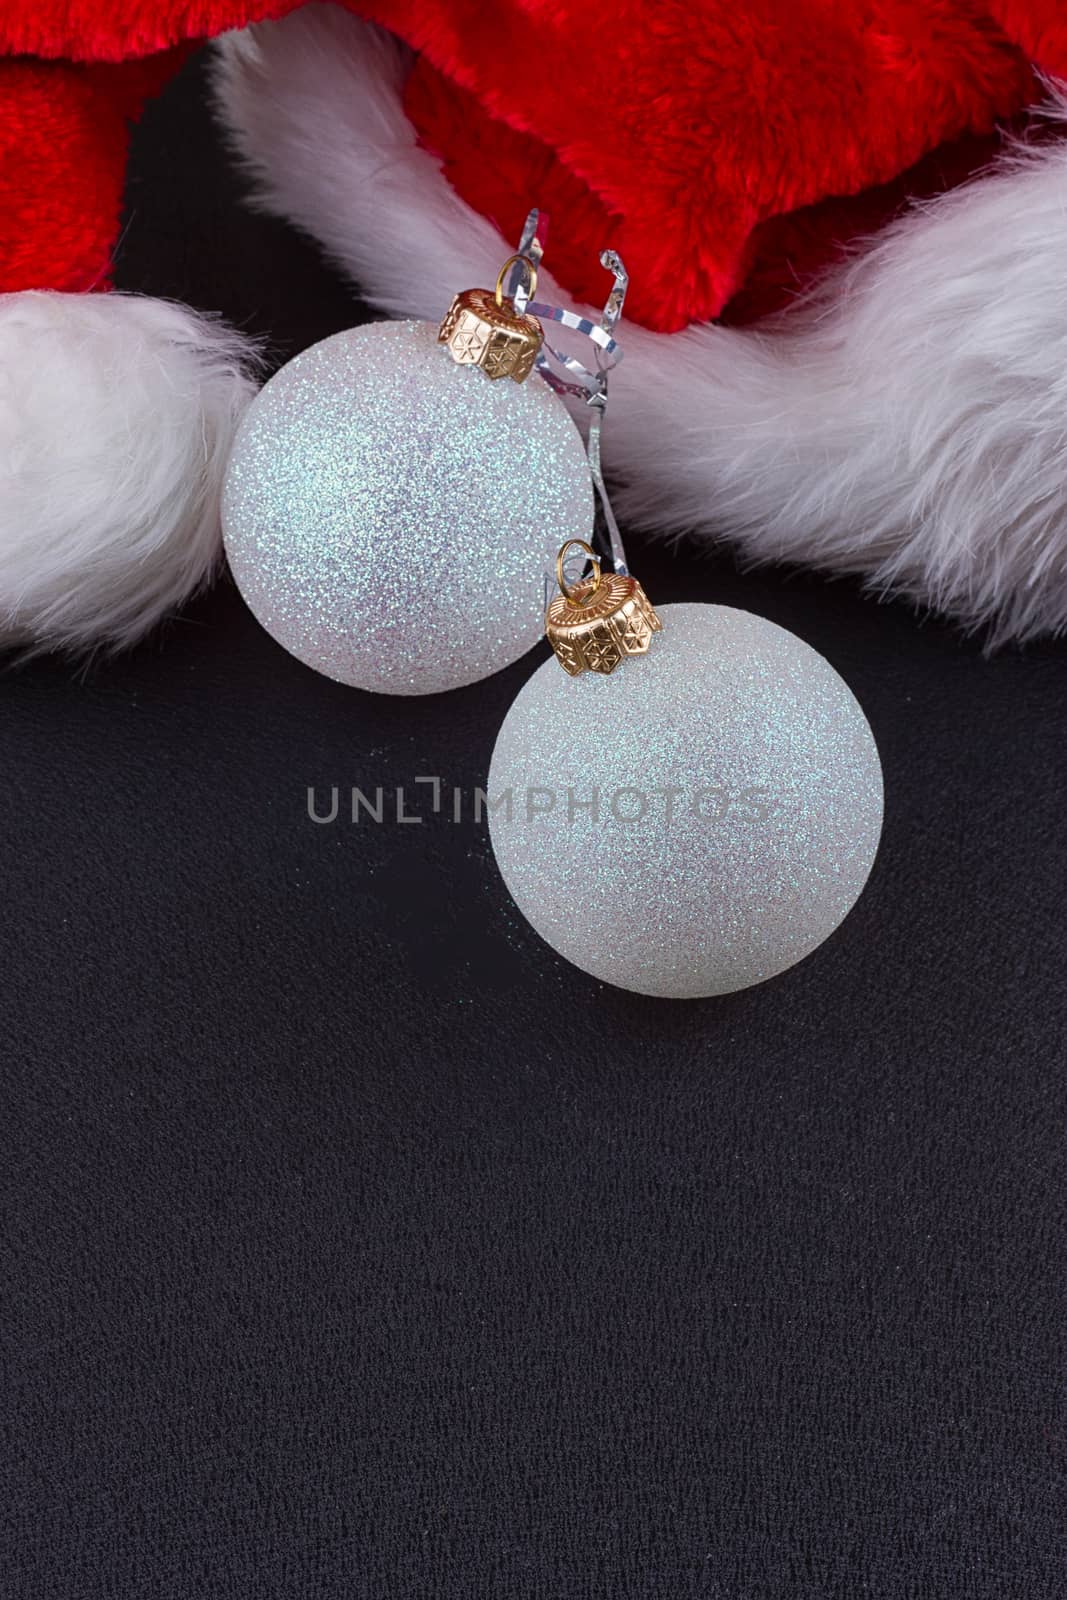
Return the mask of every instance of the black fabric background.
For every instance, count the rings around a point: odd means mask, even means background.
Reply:
[[[313,827],[304,814],[307,784],[392,785],[429,772],[470,788],[483,779],[496,728],[533,661],[454,695],[413,702],[361,696],[305,671],[260,631],[227,581],[135,653],[82,675],[52,659],[0,676],[3,1086],[2,1153],[4,1382],[1,1594],[14,1600],[836,1600],[1053,1600],[1063,1596],[1064,802],[1067,648],[1050,645],[989,660],[948,628],[804,575],[738,573],[730,561],[633,542],[631,552],[652,596],[733,602],[786,624],[826,654],[855,688],[879,737],[888,788],[884,843],[869,889],[843,930],[809,961],[769,986],[713,1003],[650,1002],[596,985],[552,956],[513,911],[478,827]],[[204,106],[201,64],[192,65],[137,133],[120,284],[189,300],[269,336],[278,359],[367,314],[307,242],[246,210]]]

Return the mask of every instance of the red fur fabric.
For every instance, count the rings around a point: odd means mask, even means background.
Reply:
[[[111,258],[120,223],[128,124],[172,69],[170,58],[156,56],[120,66],[38,61],[26,58],[0,62],[0,291],[42,288],[77,291],[108,287]]]
[[[514,237],[531,197],[567,221],[552,240],[554,271],[575,297],[597,301],[603,291],[598,252],[608,240],[624,254],[634,282],[628,312],[656,329],[671,330],[746,304],[761,309],[760,283],[772,295],[818,260],[827,240],[873,220],[872,187],[893,183],[943,142],[987,133],[1036,97],[1032,65],[1067,74],[1067,15],[1056,0],[792,0],[656,0],[464,0],[355,0],[351,8],[395,30],[419,52],[406,97],[409,115],[463,197]],[[166,71],[172,46],[293,9],[293,0],[34,0],[0,0],[0,52],[42,59],[5,62],[0,70],[0,287],[87,287],[102,281],[117,226],[126,123],[150,85],[133,58],[156,56],[156,74]],[[125,64],[75,69],[69,62]],[[840,204],[859,195],[858,210]]]

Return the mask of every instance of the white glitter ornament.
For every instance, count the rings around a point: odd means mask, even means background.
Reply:
[[[757,616],[721,606],[678,604],[658,608],[659,631],[607,663],[595,655],[583,665],[552,660],[537,670],[513,703],[495,744],[487,788],[492,846],[505,883],[532,927],[561,955],[596,978],[645,995],[688,998],[726,994],[773,977],[813,951],[835,930],[860,895],[875,858],[882,823],[882,776],[874,738],[856,699],[825,659],[791,633]]]
[[[536,372],[526,381],[495,381],[440,342],[437,327],[421,321],[367,325],[324,339],[281,369],[254,400],[239,430],[223,491],[223,531],[230,567],[245,600],[264,628],[293,655],[327,676],[363,689],[405,695],[448,690],[481,679],[521,657],[540,637],[539,607],[544,571],[561,536],[588,537],[593,525],[593,487],[580,433],[560,400]]]

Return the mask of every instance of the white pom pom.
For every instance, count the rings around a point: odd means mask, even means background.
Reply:
[[[0,646],[77,649],[128,646],[204,583],[220,559],[219,495],[222,477],[236,427],[256,388],[249,374],[251,345],[235,332],[175,304],[137,296],[40,293],[0,295]]]

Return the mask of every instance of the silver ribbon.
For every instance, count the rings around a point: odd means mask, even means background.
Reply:
[[[624,546],[603,477],[601,458],[601,431],[608,400],[608,375],[624,354],[612,333],[622,314],[628,283],[627,271],[616,251],[606,250],[600,256],[601,265],[613,274],[614,282],[598,322],[567,309],[528,298],[528,276],[520,260],[511,269],[507,291],[518,313],[530,312],[544,324],[557,324],[587,337],[595,346],[595,366],[591,368],[553,346],[546,338],[535,365],[555,392],[583,399],[591,410],[586,445],[590,470],[603,513],[612,569],[623,576],[629,573]],[[528,213],[516,252],[538,268],[543,256],[548,219],[535,207]]]

